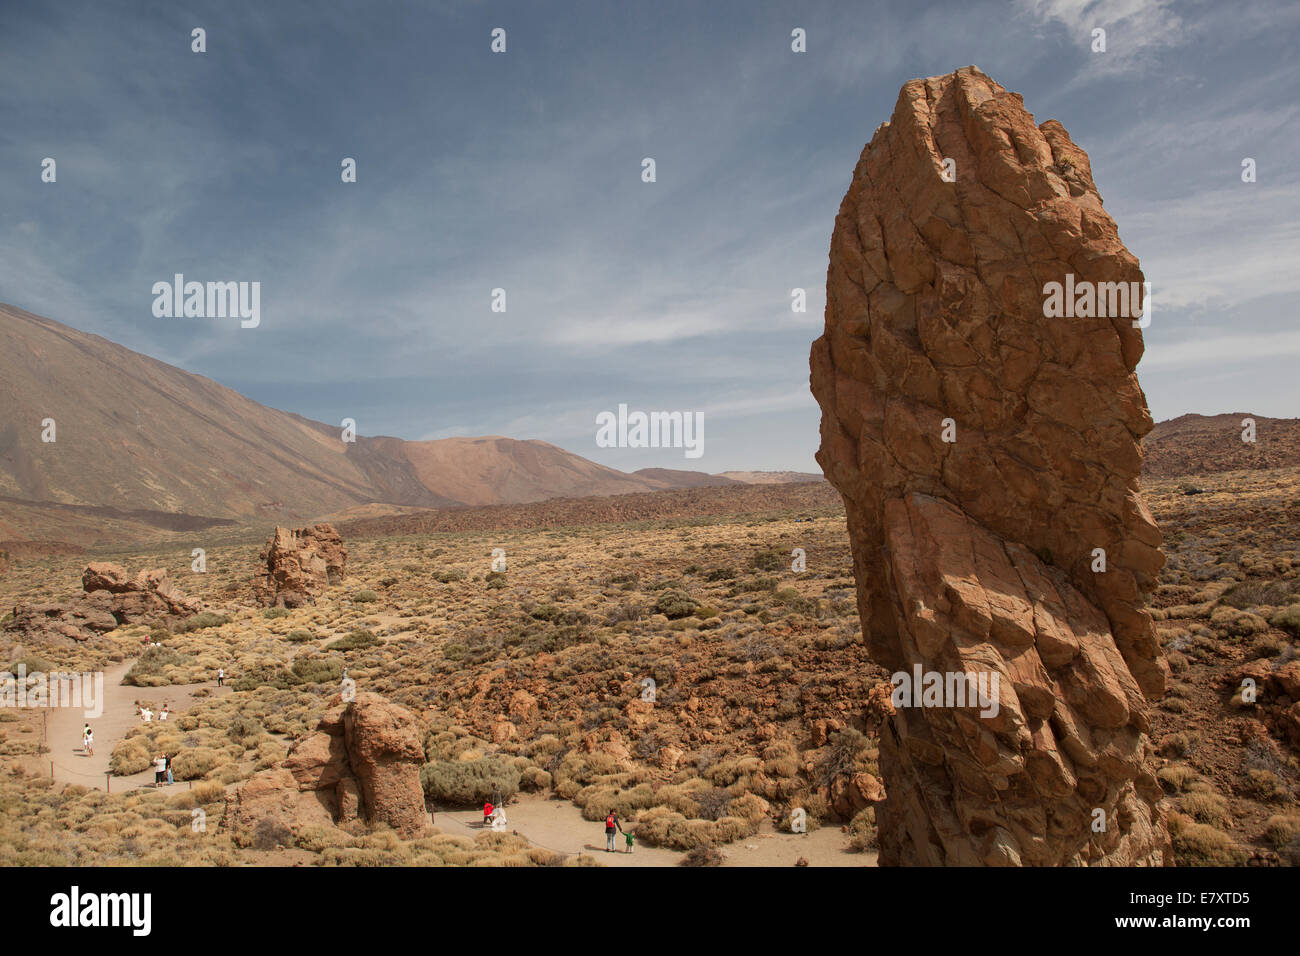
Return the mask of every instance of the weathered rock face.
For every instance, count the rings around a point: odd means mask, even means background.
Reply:
[[[1020,100],[973,67],[904,85],[893,115],[864,150],[838,214],[830,251],[825,332],[811,350],[811,387],[823,410],[819,463],[845,499],[863,625],[873,659],[922,683],[912,698],[902,680],[881,734],[881,767],[888,798],[877,810],[882,863],[963,865],[1160,864],[1170,859],[1157,782],[1148,769],[1146,698],[1162,694],[1167,674],[1142,597],[1163,563],[1160,535],[1139,496],[1140,440],[1153,426],[1134,370],[1144,348],[1135,312],[1097,317],[1095,306],[1069,318],[1045,318],[1046,284],[1142,283],[1138,260],[1122,245],[1092,181],[1088,158],[1055,120],[1037,127]],[[992,699],[959,702],[956,675],[970,673]],[[949,695],[922,696],[926,673],[944,675]]]
[[[118,622],[112,612],[112,600],[110,594],[100,592],[93,594],[84,594],[62,603],[53,602],[36,605],[19,605],[14,608],[12,620],[4,628],[15,639],[39,646],[64,645],[84,642],[118,627]]]
[[[418,774],[425,757],[414,714],[376,694],[361,692],[350,704],[339,701],[322,716],[315,732],[298,740],[280,767],[258,773],[234,791],[225,821],[237,843],[248,846],[257,841],[257,829],[265,818],[296,835],[306,826],[351,822],[361,817],[371,822],[384,822],[405,836],[418,836],[429,824]]]
[[[188,598],[175,587],[165,569],[142,570],[133,581],[121,566],[109,563],[90,563],[83,572],[83,589],[87,594],[105,591],[112,595],[112,608],[114,616],[124,625],[165,616],[187,617],[201,610],[201,604]]]
[[[143,570],[132,580],[121,566],[108,563],[90,563],[83,572],[83,592],[65,601],[16,607],[6,630],[36,645],[84,642],[121,625],[156,621],[169,617],[188,617],[201,610],[201,603],[186,597],[173,585],[164,569]]]
[[[327,586],[341,583],[345,572],[347,549],[340,535],[330,524],[322,523],[311,527],[293,530],[278,526],[259,556],[267,569],[253,580],[253,596],[255,601],[264,606],[298,607],[315,601]]]

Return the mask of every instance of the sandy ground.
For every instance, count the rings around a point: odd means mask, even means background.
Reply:
[[[169,703],[173,719],[192,704],[194,691],[202,687],[208,687],[214,697],[229,693],[229,687],[217,688],[215,681],[200,684],[159,688],[144,688],[121,684],[121,680],[134,661],[127,661],[105,670],[101,717],[86,719],[83,709],[63,707],[49,709],[46,727],[50,753],[44,758],[53,764],[53,776],[57,782],[74,783],[98,789],[125,790],[153,783],[153,769],[132,776],[108,778],[110,758],[114,747],[130,729],[142,723],[135,705],[137,699],[165,700]],[[95,737],[93,757],[82,749],[82,728],[89,721]]]
[[[514,831],[536,845],[561,853],[591,855],[605,866],[672,866],[678,864],[686,854],[676,851],[640,845],[629,855],[621,835],[616,839],[617,852],[606,852],[603,823],[584,820],[578,807],[570,803],[525,795],[507,807],[507,831]],[[801,856],[812,866],[876,866],[876,853],[855,853],[848,849],[848,837],[837,828],[822,828],[807,834],[789,834],[776,831],[766,822],[756,835],[722,848],[725,866],[793,866]],[[473,835],[483,831],[481,814],[474,811],[435,811],[435,825],[444,832],[454,835]]]

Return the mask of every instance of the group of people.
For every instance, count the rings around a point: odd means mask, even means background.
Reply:
[[[616,852],[616,832],[625,835],[625,852],[632,853],[634,848],[634,833],[630,830],[625,831],[622,827],[616,812],[612,811],[607,815],[605,822],[606,852]]]
[[[495,824],[502,827],[506,826],[506,819],[504,807],[504,800],[500,788],[495,788],[491,797],[483,804],[483,826],[489,826]]]
[[[146,705],[142,705],[137,701],[138,714],[142,719],[144,723],[151,723],[155,715],[153,711]],[[166,721],[171,713],[169,705],[165,703],[162,708],[157,714],[159,721]]]
[[[155,772],[154,788],[164,784],[170,785],[174,783],[172,767],[172,755],[164,753],[160,753],[153,760]]]

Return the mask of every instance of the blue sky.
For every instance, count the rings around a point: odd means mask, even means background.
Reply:
[[[820,333],[830,229],[858,156],[908,80],[974,64],[1023,97],[1039,122],[1056,117],[1088,152],[1104,202],[1155,288],[1156,310],[1139,374],[1157,420],[1192,411],[1297,416],[1300,327],[1293,318],[1300,279],[1299,3],[1007,0],[940,3],[623,3],[287,2],[40,3],[2,0],[0,25],[0,299],[220,381],[258,401],[331,423],[354,417],[360,432],[414,439],[483,434],[543,439],[616,468],[815,469],[819,411],[807,388],[809,343]],[[601,449],[595,445],[595,414],[625,403],[635,409],[705,412],[705,457],[688,462],[680,450]],[[260,281],[262,323],[254,330],[230,320],[154,318],[151,285],[180,271],[189,279]],[[808,314],[790,312],[790,288],[808,289]],[[340,182],[341,158],[357,159],[357,183]],[[56,158],[58,183],[40,182],[40,161]],[[1107,53],[1090,52],[1092,28],[1107,29]],[[808,53],[790,52],[792,28],[806,29]],[[1244,156],[1257,160],[1258,183],[1240,182]],[[489,51],[492,28],[507,30],[507,53]],[[207,30],[207,53],[190,52],[192,28]],[[492,288],[506,289],[507,313],[490,312]],[[656,159],[657,183],[641,182],[641,160]]]

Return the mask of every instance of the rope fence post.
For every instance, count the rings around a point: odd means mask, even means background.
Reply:
[[[110,771],[105,773],[106,781],[106,792],[111,793],[111,775]]]

